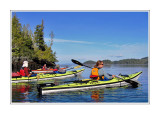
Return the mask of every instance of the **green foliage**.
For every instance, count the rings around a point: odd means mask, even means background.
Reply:
[[[59,61],[55,58],[55,54],[57,53],[53,53],[51,49],[51,47],[46,47],[45,51],[40,50],[36,50],[36,52],[35,56],[40,60],[42,60],[48,62],[55,62]]]
[[[20,55],[20,51],[21,45],[23,42],[22,33],[22,29],[21,31],[22,28],[20,22],[19,24],[19,20],[16,16],[16,14],[15,14],[12,19],[12,56],[19,57]]]
[[[41,25],[37,25],[36,28],[35,32],[34,33],[35,42],[36,44],[39,49],[40,50],[45,51],[44,37],[44,31],[43,33],[44,26],[43,25],[43,21],[42,19],[42,24]]]
[[[37,25],[34,34],[34,38],[32,35],[32,31],[28,28],[30,28],[29,25],[27,25],[22,27],[19,21],[19,20],[15,14],[12,19],[12,57],[18,57],[19,59],[25,57],[29,59],[35,60],[35,59],[41,62],[43,59],[43,61],[52,63],[58,61],[56,58],[56,52],[53,53],[51,47],[53,44],[53,37],[54,35],[52,31],[51,33],[51,43],[49,47],[45,44],[44,39],[44,34],[43,29],[44,31],[43,19],[41,25]]]

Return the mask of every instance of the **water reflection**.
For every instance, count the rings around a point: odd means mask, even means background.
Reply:
[[[93,94],[91,94],[91,98],[95,101],[98,102],[103,101],[104,95],[104,90],[95,90],[90,92]]]
[[[27,83],[17,83],[15,84],[16,83],[12,84],[12,93],[13,101],[14,99],[16,103],[17,102],[22,101],[23,103],[23,100],[28,99],[29,92],[31,88],[31,85]]]

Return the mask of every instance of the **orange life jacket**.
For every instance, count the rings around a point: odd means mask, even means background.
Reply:
[[[98,73],[98,68],[93,68],[91,72],[91,74],[90,78],[95,79],[93,80],[97,80],[104,79],[104,76],[100,77]]]

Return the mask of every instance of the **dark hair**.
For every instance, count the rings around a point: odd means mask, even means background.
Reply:
[[[96,65],[94,67],[96,68],[104,61],[98,60],[96,63]]]

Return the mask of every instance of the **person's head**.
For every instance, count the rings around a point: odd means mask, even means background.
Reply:
[[[24,61],[22,67],[28,67],[28,61]]]
[[[97,64],[93,67],[98,68],[102,68],[103,66],[103,61],[99,60],[95,63]]]
[[[60,69],[60,66],[58,65],[56,65],[56,69]]]
[[[43,65],[46,67],[46,64]]]

